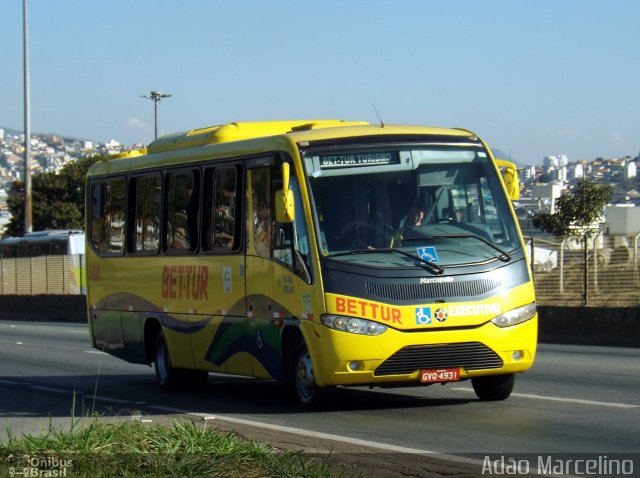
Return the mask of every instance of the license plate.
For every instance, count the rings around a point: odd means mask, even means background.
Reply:
[[[460,368],[451,368],[449,369],[428,369],[420,371],[420,381],[424,383],[460,381]]]

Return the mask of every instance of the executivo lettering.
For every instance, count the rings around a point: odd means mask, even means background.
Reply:
[[[500,304],[494,303],[488,304],[459,305],[452,305],[448,307],[448,311],[449,317],[462,316],[474,316],[495,315],[499,315],[501,311]]]

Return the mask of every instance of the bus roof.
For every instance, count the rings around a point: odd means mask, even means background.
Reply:
[[[0,240],[0,246],[5,247],[20,247],[34,245],[59,244],[63,243],[67,244],[67,254],[84,254],[84,232],[81,230],[44,230],[26,233],[22,236],[14,237],[8,237]]]
[[[91,167],[89,174],[96,175],[122,172],[167,164],[179,157],[182,162],[210,157],[217,152],[225,156],[232,153],[241,154],[253,154],[276,149],[283,139],[290,143],[297,143],[351,137],[398,135],[451,136],[475,138],[475,134],[467,130],[406,125],[372,125],[364,121],[322,120],[291,120],[287,121],[236,122],[202,128],[163,136],[150,143],[147,148],[138,149],[112,156],[106,161],[100,161]],[[174,153],[180,151],[179,156]]]
[[[223,143],[248,139],[267,137],[315,129],[369,125],[365,122],[350,122],[338,120],[300,120],[296,121],[235,122],[222,125],[203,128],[164,136],[151,143],[147,149],[148,153],[153,153],[198,146]]]
[[[83,235],[83,230],[73,230],[63,229],[61,230],[50,230],[34,231],[26,233],[22,236],[8,237],[0,240],[0,242],[4,244],[25,243],[30,243],[45,242],[50,240],[61,239],[65,240],[69,237],[75,235]]]
[[[48,237],[61,236],[66,236],[74,234],[81,234],[84,232],[81,230],[58,229],[60,230],[51,230],[35,231],[26,233],[21,237],[40,237],[44,236]]]

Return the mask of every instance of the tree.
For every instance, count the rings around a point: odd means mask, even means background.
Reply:
[[[32,180],[33,230],[59,229],[84,229],[85,198],[84,200],[86,174],[91,165],[103,158],[99,155],[93,155],[69,163],[63,167],[59,174],[51,173],[44,173],[34,176]],[[24,186],[22,181],[17,181],[12,184],[9,192],[8,207],[12,217],[7,227],[7,233],[13,236],[18,236],[24,234]]]
[[[581,242],[583,250],[584,265],[583,284],[583,304],[588,305],[588,263],[587,258],[589,240],[599,233],[599,227],[602,222],[604,208],[611,198],[613,192],[611,186],[589,181],[579,182],[574,192],[556,199],[555,204],[556,213],[550,214],[546,213],[536,215],[533,219],[533,226],[560,238],[574,239]]]

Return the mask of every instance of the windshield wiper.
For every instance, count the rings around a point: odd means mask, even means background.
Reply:
[[[487,245],[499,253],[496,258],[504,262],[509,262],[511,259],[511,255],[503,249],[484,238],[475,234],[440,234],[436,235],[428,235],[417,237],[403,238],[403,242],[412,242],[435,239],[464,238],[472,238],[480,241]]]
[[[331,254],[324,257],[331,258],[342,256],[361,254],[382,253],[396,253],[410,258],[416,261],[422,265],[429,271],[438,275],[444,273],[444,268],[433,262],[423,259],[416,255],[394,248],[379,248],[377,249],[355,249],[348,251]]]

